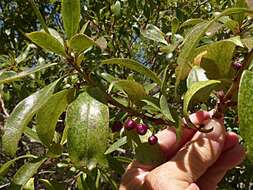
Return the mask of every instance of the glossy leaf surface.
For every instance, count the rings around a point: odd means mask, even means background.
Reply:
[[[129,59],[113,58],[114,59],[110,59],[102,61],[102,64],[115,64],[121,66],[123,66],[140,73],[141,74],[146,75],[144,76],[148,77],[158,84],[161,85],[161,81],[154,72],[147,68],[141,64],[133,60]]]
[[[123,137],[119,139],[114,143],[106,150],[105,154],[109,154],[115,151],[119,148],[127,143],[127,137],[125,137],[127,136]]]
[[[112,83],[112,85],[117,86],[118,88],[123,90],[128,96],[131,101],[136,102],[140,101],[141,100],[147,96],[146,92],[143,86],[139,83],[134,81],[128,80],[120,80]]]
[[[26,184],[32,176],[36,173],[39,168],[43,163],[46,159],[45,158],[43,159],[37,159],[32,162],[28,162],[21,166],[13,177],[12,185],[11,186],[16,188],[18,186],[22,187],[22,186]]]
[[[25,128],[32,118],[36,113],[47,101],[50,97],[54,91],[55,87],[59,81],[58,79],[57,81],[56,81],[40,90],[26,98],[17,105],[14,109],[11,114],[6,121],[5,128],[5,132],[2,138],[3,146],[4,151],[8,154],[14,155],[17,149],[18,142]]]
[[[165,39],[165,35],[159,28],[154,25],[150,24],[148,24],[145,29],[146,30],[142,30],[141,32],[144,37],[154,41],[162,43],[166,45],[168,45],[167,41]]]
[[[70,48],[74,50],[75,52],[80,53],[86,50],[94,45],[96,45],[96,43],[91,38],[84,34],[75,34],[77,35],[73,36],[69,42],[70,46]]]
[[[74,96],[74,90],[72,89],[67,89],[69,90],[64,90],[53,95],[51,97],[45,104],[45,105],[41,107],[38,111],[36,119],[37,119],[36,131],[40,139],[46,146],[50,146],[53,140],[54,134],[55,134],[55,130],[58,119],[62,113],[63,113],[67,106],[72,100]]]
[[[33,155],[22,155],[24,156],[20,156],[8,161],[0,166],[0,176],[4,176],[7,172],[8,170],[17,160],[25,158],[37,158]]]
[[[27,36],[31,41],[42,48],[51,52],[53,52],[59,55],[65,56],[65,51],[64,47],[61,43],[61,42],[56,39],[56,38],[51,35],[47,33],[42,31],[43,32],[36,32],[28,33]]]
[[[89,96],[86,92],[84,92],[78,96],[78,98],[68,107],[67,114],[66,123],[69,128],[68,133],[67,140],[69,155],[72,161],[78,166],[87,166],[91,164],[97,164],[95,163],[105,164],[104,153],[106,150],[110,133],[109,128],[109,114],[108,107]]]
[[[238,108],[239,120],[240,134],[243,138],[245,140],[248,154],[248,157],[252,162],[253,160],[253,116],[253,72],[249,71],[244,71],[240,83],[238,101]]]
[[[183,108],[184,114],[188,115],[187,114],[188,108],[190,103],[193,99],[204,100],[208,97],[210,93],[218,83],[219,85],[220,81],[214,80],[209,80],[207,81],[203,81],[197,82],[193,84],[192,85],[188,90],[184,96],[184,104]],[[202,90],[202,94],[201,92]]]
[[[1,77],[0,80],[0,84],[5,83],[9,83],[20,79],[24,77],[37,72],[47,68],[53,66],[57,65],[57,63],[49,63],[51,64],[47,64],[43,65],[28,69],[19,73],[10,75],[9,77]]]
[[[80,0],[62,0],[62,13],[61,11],[64,27],[64,28],[68,38],[69,39],[77,33],[79,27],[80,15]]]

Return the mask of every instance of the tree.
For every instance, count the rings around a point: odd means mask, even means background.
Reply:
[[[249,159],[252,160],[252,124],[251,120],[252,100],[252,80],[251,63],[253,58],[251,29],[252,21],[250,16],[253,12],[244,1],[189,1],[134,1],[86,1],[72,0],[35,2],[31,0],[25,4],[20,1],[1,1],[1,11],[4,15],[1,35],[4,40],[2,48],[0,80],[1,90],[1,115],[3,122],[1,152],[7,161],[0,168],[0,175],[16,173],[13,177],[1,180],[6,184],[11,180],[10,188],[28,188],[44,186],[50,189],[60,189],[64,186],[81,189],[98,189],[117,189],[117,184],[126,164],[135,156],[141,162],[161,163],[163,159],[154,133],[168,126],[175,126],[180,134],[183,116],[188,121],[188,125],[202,132],[211,132],[189,122],[188,115],[199,110],[215,109],[215,118],[224,113],[226,128],[237,131],[240,124],[240,133],[243,137],[249,153]],[[232,183],[227,184],[226,180],[222,185],[240,189]],[[249,175],[244,185],[252,181],[252,176]],[[16,162],[15,168],[7,170]],[[241,175],[231,174],[237,178]],[[236,120],[238,114],[240,122]]]

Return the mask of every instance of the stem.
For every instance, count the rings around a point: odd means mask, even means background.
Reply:
[[[159,124],[172,126],[174,123],[168,120],[164,120],[159,118],[155,118],[150,116],[145,115],[145,114],[133,109],[134,108],[127,107],[117,101],[109,94],[105,93],[106,98],[109,104],[113,105],[113,106],[117,107],[123,111],[129,113],[130,115],[138,117],[145,120],[148,120],[154,123]],[[96,84],[89,76],[87,73],[82,71],[75,63],[73,58],[72,57],[68,57],[67,60],[68,64],[74,67],[74,68],[83,78],[90,86],[95,86],[99,88],[103,91],[105,90],[103,89],[97,85]]]
[[[42,26],[45,31],[45,32],[49,33],[49,31],[44,19],[36,5],[34,1],[35,0],[29,0],[29,1],[31,4],[35,14],[40,22]]]
[[[225,102],[232,99],[233,95],[238,91],[240,83],[241,76],[244,70],[248,68],[250,64],[253,59],[253,50],[251,50],[247,55],[242,65],[242,68],[239,69],[235,76],[233,80],[233,82],[230,87],[225,96],[222,102]]]

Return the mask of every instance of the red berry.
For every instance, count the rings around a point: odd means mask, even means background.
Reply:
[[[237,62],[234,62],[236,63],[232,63],[234,64],[232,65],[235,70],[238,70],[242,68],[242,64]]]
[[[125,123],[124,125],[125,129],[130,130],[136,128],[137,124],[134,120],[130,119],[128,119]]]
[[[157,136],[153,135],[149,137],[148,140],[149,144],[152,145],[157,144],[158,143],[158,139]]]
[[[145,124],[139,124],[136,126],[136,130],[139,135],[145,135],[148,129],[148,126]]]
[[[115,121],[112,126],[111,128],[112,132],[116,132],[120,131],[123,126],[121,122],[119,121]]]

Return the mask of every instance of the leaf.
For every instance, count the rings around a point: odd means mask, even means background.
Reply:
[[[60,34],[54,29],[52,28],[47,28],[49,29],[49,33],[55,38],[62,44],[63,47],[64,45],[64,41]]]
[[[39,181],[43,183],[45,186],[47,190],[56,190],[52,184],[50,183],[51,182],[46,179],[39,179]]]
[[[16,63],[18,64],[26,60],[27,57],[29,53],[31,48],[33,47],[31,46],[35,46],[33,44],[29,44],[25,50],[24,49],[24,53],[23,51],[17,58],[15,58]]]
[[[253,49],[253,38],[251,37],[246,37],[248,38],[244,38],[241,40],[244,45],[250,50]]]
[[[165,39],[165,34],[162,32],[161,32],[159,28],[151,24],[147,24],[147,25],[145,29],[146,30],[141,30],[141,33],[144,37],[154,41],[162,43],[166,45],[168,45],[167,41]]]
[[[236,32],[239,28],[240,27],[238,22],[234,20],[233,20],[229,17],[227,16],[223,16],[225,17],[222,17],[218,20],[221,22],[228,28],[233,32]]]
[[[175,34],[177,31],[179,27],[180,23],[180,22],[175,16],[172,20],[171,25],[171,30],[172,34]]]
[[[141,100],[147,96],[146,92],[143,86],[139,83],[134,81],[128,80],[118,80],[120,81],[115,81],[111,84],[115,86],[116,86],[124,91],[128,96],[131,101],[136,102],[140,101]]]
[[[178,66],[176,70],[177,82],[176,86],[177,85],[179,84],[179,80],[183,80],[186,78],[191,67],[188,65],[191,65],[193,59],[192,55],[193,51],[200,39],[204,34],[207,30],[207,26],[210,26],[205,22],[203,22],[192,28],[191,32],[189,32],[184,41],[184,45],[178,58],[177,61]]]
[[[161,111],[165,117],[169,120],[173,122],[175,122],[170,112],[170,110],[165,96],[163,94],[160,99],[160,105]]]
[[[192,63],[193,57],[193,52],[196,47],[198,44],[202,36],[207,32],[208,28],[212,26],[217,20],[224,16],[227,16],[233,14],[238,14],[243,12],[252,13],[253,11],[251,10],[246,9],[242,8],[230,8],[228,9],[227,9],[217,16],[210,21],[208,22],[203,22],[197,25],[193,28],[191,32],[189,32],[184,41],[184,45],[182,49],[177,61],[178,66],[176,72],[176,85],[177,87],[180,81],[180,80],[184,80],[187,76],[189,71],[190,71],[190,66],[188,66]]]
[[[202,68],[198,66],[194,66],[190,72],[187,78],[187,87],[188,89],[191,88],[192,85],[197,82],[202,81],[207,81],[208,79],[206,75],[206,71]]]
[[[64,56],[66,55],[65,52],[64,46],[61,43],[61,42],[56,39],[56,38],[49,34],[45,32],[41,31],[42,32],[33,32],[26,34],[29,39],[34,43],[42,48],[51,52],[53,52],[59,55]]]
[[[127,143],[127,137],[125,136],[119,139],[108,148],[104,154],[107,155],[105,154],[109,154],[115,151],[119,148]]]
[[[8,170],[17,160],[25,158],[36,158],[36,156],[32,155],[22,155],[24,156],[20,156],[8,161],[0,166],[0,176],[4,176],[7,172]]]
[[[38,111],[36,119],[37,121],[36,130],[39,137],[41,141],[44,144],[49,147],[52,143],[54,137],[56,125],[59,117],[65,110],[68,105],[73,99],[75,91],[72,89],[68,89],[59,92],[51,96],[50,98]]]
[[[68,39],[69,39],[77,33],[79,27],[80,17],[80,0],[62,0],[62,11],[61,11],[64,27]]]
[[[69,155],[72,161],[78,166],[88,166],[91,164],[98,164],[105,165],[105,160],[104,153],[107,147],[108,139],[110,135],[109,126],[109,111],[107,106],[99,102],[88,95],[87,92],[82,92],[74,102],[72,102],[68,108],[66,118],[66,125],[69,127],[67,140],[68,148]]]
[[[121,66],[123,66],[140,73],[148,77],[158,84],[161,85],[161,81],[154,72],[150,70],[144,66],[139,63],[135,61],[130,59],[114,58],[113,59],[109,59],[102,61],[102,64],[115,64]]]
[[[21,186],[20,187],[26,184],[33,175],[37,173],[37,171],[42,164],[43,164],[46,159],[47,158],[39,158],[41,159],[37,159],[32,162],[25,163],[23,166],[21,166],[13,177],[11,187],[15,186],[14,187],[16,188],[17,186]]]
[[[184,105],[183,110],[185,115],[189,115],[187,113],[190,102],[194,99],[202,98],[201,99],[201,100],[206,99],[206,96],[209,96],[210,93],[216,85],[220,83],[220,81],[214,80],[210,80],[206,81],[203,81],[197,82],[193,84],[192,85],[187,91],[185,95],[184,96]],[[201,92],[201,95],[197,93],[200,93],[200,91],[203,91],[204,95]]]
[[[22,187],[22,190],[34,190],[34,178],[30,178],[26,184]]]
[[[31,142],[37,142],[41,143],[41,142],[35,130],[32,129],[28,127],[25,127],[24,132],[25,135],[29,137]]]
[[[116,3],[115,4],[111,6],[111,9],[113,13],[116,17],[120,17],[121,13],[121,5],[120,1],[116,1]]]
[[[11,114],[6,121],[5,128],[5,132],[3,136],[2,135],[3,148],[6,153],[12,155],[14,155],[17,149],[18,142],[25,128],[29,122],[36,113],[47,101],[51,96],[54,91],[55,87],[58,83],[60,79],[58,79],[58,80],[54,82],[33,94],[26,98],[17,105],[14,109]]]
[[[96,44],[93,39],[92,39],[86,35],[84,34],[77,34],[75,35],[71,38],[69,42],[70,48],[74,50],[76,52],[80,54],[82,52],[88,49],[94,45],[96,45]]]
[[[201,52],[206,51],[208,52],[203,56],[203,60],[201,65],[207,72],[207,76],[215,68],[210,64],[215,64],[218,69],[209,76],[218,76],[214,78],[222,78],[226,77],[229,73],[235,48],[238,43],[238,39],[234,38],[233,39],[229,39],[216,42],[197,48],[195,52],[195,56]],[[208,68],[212,67],[212,69]],[[209,77],[212,78],[214,77]]]
[[[193,26],[197,24],[201,23],[205,20],[197,18],[192,18],[194,19],[189,19],[185,21],[185,22],[180,25],[180,29],[184,27],[188,27]]]
[[[247,153],[248,157],[252,162],[253,160],[253,119],[252,115],[253,109],[253,72],[249,71],[244,71],[241,78],[239,90],[238,101],[238,112],[239,120],[240,134],[245,141],[245,142],[247,149]]]
[[[161,150],[160,151],[160,146],[158,144],[152,145],[151,145],[148,143],[141,143],[136,149],[136,154],[135,156],[138,161],[142,164],[146,164],[154,166],[157,166],[164,162],[165,160],[164,156]]]
[[[0,84],[7,83],[9,83],[20,79],[24,77],[37,72],[47,68],[50,67],[57,65],[57,63],[52,63],[48,64],[42,65],[32,68],[28,69],[19,73],[10,75],[9,77],[2,77],[2,74],[0,77]]]

